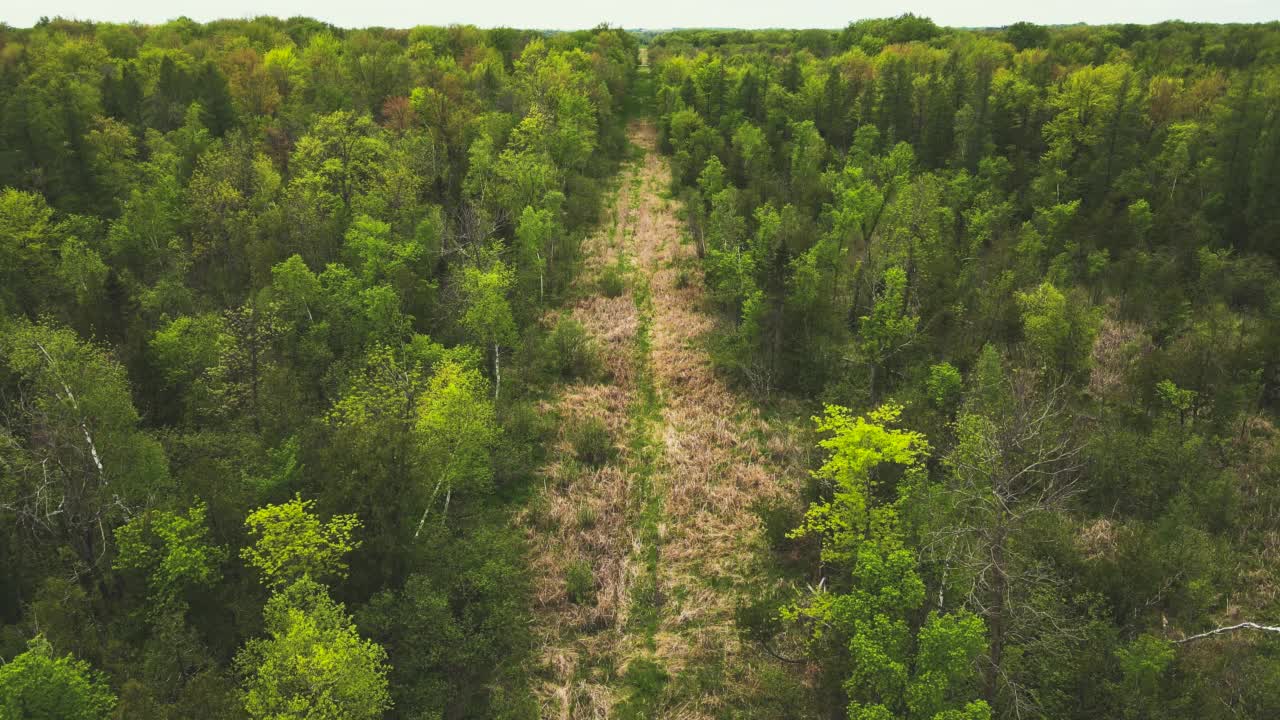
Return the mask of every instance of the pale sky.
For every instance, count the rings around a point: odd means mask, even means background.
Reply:
[[[1029,2],[1025,0],[920,0],[909,3],[898,0],[867,0],[857,3],[828,0],[504,0],[460,0],[413,3],[400,0],[84,0],[6,0],[0,4],[0,22],[28,28],[43,15],[103,21],[158,23],[184,15],[199,21],[262,15],[314,17],[342,27],[438,25],[457,23],[547,29],[576,29],[604,23],[631,28],[710,27],[812,27],[839,28],[856,19],[892,16],[908,11],[928,16],[943,26],[1001,26],[1020,20],[1049,24],[1084,22],[1099,24],[1125,22],[1148,23],[1171,19],[1213,22],[1260,22],[1280,19],[1280,3],[1275,0],[1079,0],[1064,2]]]

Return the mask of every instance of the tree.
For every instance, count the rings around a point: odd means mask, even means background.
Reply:
[[[501,383],[500,351],[503,345],[513,344],[516,339],[515,324],[506,294],[513,282],[514,275],[510,267],[496,259],[486,270],[472,265],[462,271],[461,286],[465,307],[459,324],[483,347],[491,350],[494,385],[494,398],[498,399]]]
[[[6,471],[0,475],[0,509],[31,541],[24,553],[43,555],[48,539],[72,552],[58,561],[72,560],[67,570],[88,587],[91,579],[100,580],[107,556],[109,531],[150,496],[166,489],[169,479],[167,459],[159,444],[141,429],[124,370],[104,349],[80,340],[73,331],[48,324],[16,320],[0,327],[0,384],[8,398],[8,409],[0,419],[0,459]]]
[[[368,115],[347,111],[338,111],[317,118],[307,135],[300,139],[292,157],[296,175],[303,176],[313,173],[323,180],[327,190],[341,199],[344,208],[349,214],[353,198],[372,183],[387,152],[386,142],[378,135],[378,129]]]
[[[812,503],[802,524],[791,537],[818,536],[825,576],[833,581],[830,591],[822,584],[803,602],[782,609],[784,619],[808,624],[811,649],[843,645],[834,662],[844,675],[843,688],[849,699],[848,716],[858,720],[880,720],[899,716],[927,720],[990,720],[988,704],[972,700],[976,659],[985,649],[983,622],[967,612],[949,614],[931,613],[920,629],[912,626],[912,616],[924,604],[926,587],[918,573],[915,552],[905,545],[898,514],[920,499],[916,490],[930,446],[921,434],[887,427],[900,417],[901,406],[887,405],[855,419],[847,409],[828,405],[824,418],[815,418],[819,431],[832,434],[818,443],[828,452],[826,461],[814,476],[834,483],[833,499]],[[901,466],[909,474],[891,494],[878,477],[883,464]]]
[[[1067,409],[1062,387],[1041,391],[1026,377],[1009,379],[995,359],[980,364],[964,408],[955,425],[956,444],[942,461],[947,472],[945,481],[935,489],[927,527],[927,553],[939,565],[942,578],[941,599],[953,592],[984,619],[991,638],[984,671],[985,698],[994,708],[1024,710],[1030,701],[1021,680],[1004,665],[1012,642],[1045,633],[1072,633],[1072,621],[1056,606],[1044,607],[1040,595],[1058,596],[1057,576],[1033,555],[1024,535],[1068,508],[1068,502],[1080,492],[1083,444],[1076,440],[1076,423]]]
[[[267,505],[252,512],[244,523],[255,543],[242,549],[241,557],[261,574],[264,584],[273,589],[279,589],[305,579],[318,579],[328,577],[345,577],[347,570],[346,555],[360,546],[361,541],[351,537],[361,526],[359,519],[353,514],[336,515],[324,522],[310,509],[316,504],[297,495],[294,499],[279,505]]]
[[[0,301],[8,311],[38,307],[40,295],[52,294],[48,282],[53,274],[55,255],[58,245],[52,220],[53,212],[41,195],[5,188],[0,193]]]
[[[888,369],[888,363],[915,339],[919,320],[906,305],[907,275],[900,267],[890,267],[884,274],[881,288],[869,314],[860,318],[857,346],[859,355],[867,362],[871,370],[869,383],[871,399],[878,400],[880,388],[877,382],[881,373]]]
[[[221,578],[220,565],[226,557],[226,550],[209,543],[206,521],[206,505],[197,502],[184,515],[162,510],[152,510],[137,516],[115,530],[118,553],[113,568],[139,570],[146,574],[152,602],[158,607],[173,606],[189,588],[216,586]]]
[[[521,284],[525,289],[526,296],[532,296],[532,292],[527,289],[533,284],[531,278],[536,275],[537,283],[537,301],[542,304],[545,294],[545,279],[556,236],[559,231],[553,212],[548,208],[536,209],[526,206],[522,212],[516,227],[518,267],[523,280]]]
[[[1047,281],[1031,291],[1017,294],[1017,300],[1022,312],[1025,336],[1033,352],[1044,368],[1054,372],[1067,373],[1077,372],[1087,367],[1095,336],[1101,321],[1100,313],[1076,296],[1069,301],[1067,295]]]
[[[486,489],[492,480],[491,455],[499,435],[492,402],[486,398],[487,384],[478,371],[466,367],[459,363],[446,361],[435,368],[418,409],[415,429],[432,485],[431,494],[424,508],[415,533],[417,538],[441,490],[445,491],[442,515],[447,516],[450,501],[455,491],[476,491]]]
[[[236,658],[236,665],[244,678],[243,697],[245,711],[256,720],[375,720],[392,707],[387,683],[386,652],[374,642],[360,638],[342,604],[334,602],[322,586],[304,576],[273,595],[264,609],[266,637],[249,640]]]
[[[105,720],[111,716],[116,700],[103,679],[84,662],[71,656],[55,657],[52,645],[42,636],[37,636],[28,643],[28,650],[7,663],[0,664],[0,717],[27,720]]]
[[[918,469],[930,450],[928,442],[920,433],[890,427],[901,416],[902,406],[887,403],[864,416],[854,416],[846,407],[827,405],[823,417],[813,417],[818,432],[831,434],[818,443],[827,453],[827,460],[813,475],[832,486],[832,500],[813,503],[807,511],[804,523],[793,534],[796,538],[814,534],[822,539],[822,560],[840,566],[850,566],[855,558],[858,545],[874,523],[874,511],[879,504],[877,494],[881,485],[876,469],[885,464]]]

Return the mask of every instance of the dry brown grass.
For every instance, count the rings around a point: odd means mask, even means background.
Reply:
[[[1089,392],[1099,399],[1112,399],[1116,393],[1130,386],[1128,380],[1131,368],[1136,361],[1151,351],[1153,347],[1151,339],[1141,326],[1107,317],[1103,321],[1092,349],[1092,365],[1089,383]]]
[[[749,692],[762,657],[741,645],[732,623],[735,590],[757,583],[765,545],[759,521],[750,509],[754,501],[783,493],[789,478],[801,477],[788,460],[797,460],[800,445],[766,428],[756,409],[715,377],[709,359],[696,341],[715,324],[702,308],[700,283],[677,283],[677,268],[694,250],[681,244],[681,228],[670,203],[658,196],[671,177],[667,162],[656,153],[656,132],[650,124],[632,125],[632,140],[646,149],[644,159],[627,165],[617,197],[615,219],[587,242],[581,288],[592,288],[600,272],[624,254],[648,281],[652,303],[651,367],[664,406],[655,437],[661,451],[653,480],[662,500],[657,588],[663,600],[658,629],[650,644],[627,627],[630,588],[643,571],[643,540],[631,522],[632,476],[638,462],[625,447],[615,464],[589,471],[574,463],[563,432],[553,461],[544,469],[546,488],[540,510],[547,518],[525,517],[536,577],[537,629],[541,642],[543,717],[605,718],[625,694],[616,679],[635,657],[655,656],[678,689],[680,676],[690,668],[715,663],[727,680],[723,688],[670,697],[661,710],[665,718],[707,718]],[[637,401],[634,350],[640,318],[630,289],[618,299],[592,295],[577,302],[571,313],[598,340],[615,384],[567,386],[557,403],[568,427],[576,417],[599,416],[618,438],[627,428],[629,408]],[[567,565],[580,558],[590,563],[596,575],[597,593],[595,605],[573,605],[564,590]],[[587,526],[574,521],[582,507],[594,512],[595,521]],[[605,667],[615,669],[614,678],[602,677]]]

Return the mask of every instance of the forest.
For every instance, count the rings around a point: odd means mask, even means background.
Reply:
[[[57,19],[0,33],[0,720],[459,720],[472,718],[952,720],[1280,718],[1280,23],[947,27],[911,14],[822,30],[539,31],[467,26],[345,29],[302,17],[128,25]]]

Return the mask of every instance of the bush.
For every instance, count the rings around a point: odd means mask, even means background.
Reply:
[[[494,483],[501,489],[519,489],[534,479],[536,469],[542,465],[549,438],[554,438],[555,428],[555,415],[540,411],[534,403],[526,400],[518,400],[502,406],[499,417],[503,431],[499,441],[499,450],[493,454]]]
[[[767,543],[772,550],[781,551],[789,546],[791,541],[786,535],[803,523],[803,513],[793,505],[784,501],[771,499],[760,499],[752,504],[751,510],[761,521]]]
[[[615,456],[615,450],[611,433],[603,421],[596,417],[590,417],[579,421],[571,430],[571,441],[575,457],[582,463],[595,467],[603,466]]]
[[[944,362],[930,366],[930,374],[926,384],[929,398],[935,407],[942,409],[948,408],[959,398],[963,382],[960,372],[949,363]]]
[[[553,373],[563,378],[592,379],[599,373],[602,367],[596,342],[581,323],[569,318],[562,318],[546,338],[546,353],[548,365]]]
[[[621,296],[625,290],[626,284],[625,270],[621,262],[605,267],[599,281],[600,292],[607,297],[614,298]]]
[[[595,591],[595,577],[591,566],[586,560],[578,559],[570,563],[566,571],[566,594],[571,603],[578,604],[583,604],[594,601]]]

